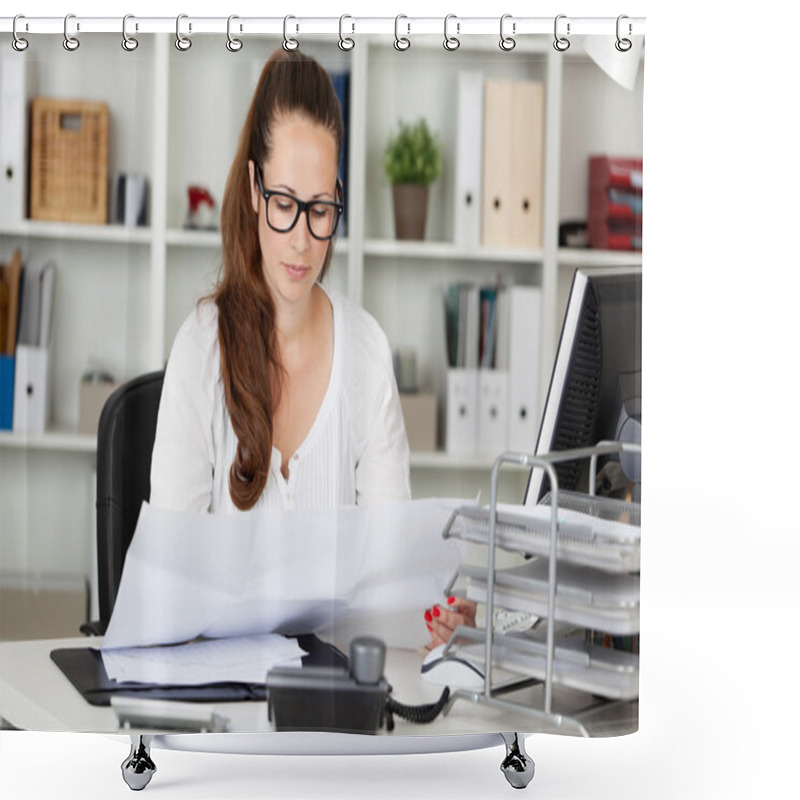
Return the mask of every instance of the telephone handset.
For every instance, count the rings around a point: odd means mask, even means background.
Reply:
[[[361,733],[375,733],[385,725],[388,731],[394,730],[393,715],[397,715],[419,723],[432,721],[441,712],[449,697],[449,689],[445,689],[438,703],[414,707],[401,705],[390,697],[392,689],[383,675],[386,651],[385,645],[379,638],[363,636],[355,639],[350,643],[348,668],[327,666],[275,667],[268,672],[266,683],[268,717],[278,731],[303,731],[307,730]]]

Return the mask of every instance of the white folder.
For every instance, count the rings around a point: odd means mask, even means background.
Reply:
[[[504,370],[490,369],[480,369],[479,374],[478,428],[478,443],[477,448],[479,452],[497,456],[507,449],[508,397],[508,372]]]
[[[451,454],[473,454],[477,447],[478,417],[478,389],[479,373],[478,369],[450,368],[447,373],[446,435],[445,442],[445,450]]]
[[[483,74],[478,71],[465,70],[458,74],[456,162],[456,178],[454,212],[454,242],[465,246],[479,246],[481,238],[481,201],[482,179],[483,129]]]
[[[48,347],[18,345],[15,354],[14,400],[13,407],[13,430],[17,432],[44,433],[49,414],[48,372],[49,356]]]
[[[539,424],[540,331],[541,323],[541,289],[531,286],[512,286],[507,290],[508,328],[508,401],[508,428],[507,439],[509,446],[516,450],[526,452],[535,450]]]
[[[0,106],[2,110],[0,117],[0,202],[3,220],[6,224],[20,221],[25,217],[27,172],[26,167],[26,107],[25,84],[25,59],[16,53],[3,55],[0,67]]]

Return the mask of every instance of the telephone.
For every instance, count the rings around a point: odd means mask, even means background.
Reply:
[[[383,674],[386,650],[385,643],[376,637],[363,636],[354,639],[350,642],[348,667],[334,666],[276,667],[267,674],[266,685],[268,720],[273,723],[277,731],[327,731],[357,733],[375,733],[385,725],[388,732],[394,729],[394,714],[419,723],[430,722],[442,711],[449,697],[449,689],[445,688],[440,700],[433,704],[412,707],[402,705],[390,697],[392,689]]]

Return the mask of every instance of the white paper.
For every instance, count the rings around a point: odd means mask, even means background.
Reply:
[[[421,500],[362,507],[281,511],[265,509],[235,515],[166,511],[144,503],[128,553],[114,609],[104,640],[103,649],[186,642],[201,636],[216,638],[276,632],[281,634],[328,633],[340,641],[362,632],[378,635],[391,647],[419,647],[429,639],[423,618],[424,609],[443,600],[443,592],[462,559],[463,543],[441,537],[452,510],[464,501]]]
[[[171,646],[103,649],[102,657],[107,676],[113,680],[173,685],[200,685],[222,682],[264,683],[269,669],[279,664],[300,666],[300,660],[305,654],[296,641],[276,634],[206,640]]]

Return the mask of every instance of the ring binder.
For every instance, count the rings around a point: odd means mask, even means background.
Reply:
[[[243,41],[232,36],[231,29],[231,22],[235,19],[239,19],[238,15],[232,15],[228,17],[227,26],[227,37],[226,48],[231,52],[239,52],[243,46]]]
[[[129,19],[133,19],[135,15],[127,14],[123,17],[122,30],[122,40],[121,45],[124,50],[128,52],[132,52],[137,49],[139,43],[137,38],[128,35],[127,30],[127,23]]]
[[[12,46],[15,51],[22,52],[26,50],[29,44],[28,40],[22,37],[20,37],[17,31],[17,22],[21,19],[25,19],[24,15],[16,15],[13,20],[12,31],[13,38],[12,41]]]
[[[191,48],[192,44],[191,39],[188,38],[182,35],[180,31],[180,24],[181,20],[189,16],[185,14],[179,14],[176,20],[176,37],[175,46],[179,51],[184,52]],[[191,33],[191,23],[189,23],[189,29]]]
[[[76,15],[74,14],[66,14],[64,21],[64,39],[63,46],[66,51],[74,52],[80,45],[79,40],[75,37],[69,35],[68,30],[68,24],[70,19],[74,19]],[[75,29],[79,30],[79,23]]]

